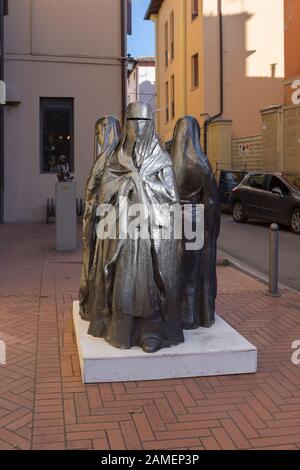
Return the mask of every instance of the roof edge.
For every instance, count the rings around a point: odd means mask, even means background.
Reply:
[[[151,15],[156,14],[158,13],[160,9],[163,2],[163,0],[151,0],[144,18],[146,20],[150,20],[151,16]]]

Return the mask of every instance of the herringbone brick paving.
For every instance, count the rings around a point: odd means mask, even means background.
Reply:
[[[7,366],[0,366],[0,449],[257,449],[300,449],[300,367],[291,363],[292,342],[300,339],[300,294],[286,290],[280,300],[264,296],[265,286],[230,267],[219,267],[218,312],[243,335],[259,348],[259,369],[257,375],[250,375],[91,385],[82,385],[72,323],[71,306],[77,295],[81,264],[81,251],[70,254],[59,254],[54,251],[53,227],[34,224],[30,225],[8,225],[0,227],[0,253],[1,257],[0,276],[0,339],[7,343]]]

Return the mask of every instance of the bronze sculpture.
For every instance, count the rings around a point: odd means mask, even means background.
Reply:
[[[94,258],[96,242],[96,211],[99,204],[99,198],[101,182],[105,166],[110,157],[119,143],[121,136],[121,128],[119,120],[111,115],[98,120],[95,126],[96,156],[96,160],[90,173],[87,183],[85,197],[85,208],[83,220],[83,264],[81,278],[81,282],[79,294],[80,308],[80,314],[83,319],[90,320],[91,317],[87,309],[89,294],[89,287],[95,280],[90,277],[91,267],[94,262]]]
[[[121,237],[120,228],[115,225],[117,236],[105,239],[97,238],[94,260],[96,260],[91,269],[91,274],[95,281],[91,287],[88,305],[88,311],[91,316],[89,334],[97,337],[101,337],[114,346],[125,349],[137,345],[141,346],[145,352],[152,353],[162,348],[177,344],[184,340],[177,300],[178,244],[173,235],[167,240],[155,240],[151,237]],[[129,210],[136,204],[140,205],[143,219],[149,220],[146,230],[150,233],[154,225],[160,226],[164,221],[149,217],[154,204],[165,204],[169,206],[178,202],[173,166],[170,157],[162,148],[154,130],[154,120],[150,106],[142,103],[131,103],[127,109],[123,137],[120,143],[106,165],[102,180],[100,195],[100,204],[110,204],[111,210],[119,214],[119,222],[121,213],[120,198],[125,197],[128,202]]]
[[[216,245],[220,227],[220,211],[217,186],[209,161],[202,151],[200,143],[200,128],[196,119],[189,117],[181,118],[175,127],[171,158],[163,149],[155,132],[153,115],[149,105],[142,103],[131,103],[127,109],[122,138],[118,120],[112,117],[104,118],[97,123],[99,155],[88,180],[86,194],[86,204],[83,227],[84,260],[80,287],[80,315],[90,322],[88,333],[93,336],[103,338],[113,346],[126,349],[139,345],[147,353],[153,353],[162,348],[178,344],[184,341],[183,330],[211,326],[215,319],[215,303],[217,286],[216,271]],[[178,241],[175,232],[175,216],[167,210],[178,205],[181,214],[180,204],[190,204],[195,210],[202,203],[205,211],[205,241],[203,250],[188,251],[185,239]],[[124,230],[134,222],[134,216],[130,211],[139,206],[139,217],[131,236]],[[169,236],[156,238],[152,233],[157,229],[167,229]]]
[[[217,184],[209,161],[202,151],[200,140],[200,127],[198,121],[192,117],[184,117],[177,122],[173,138],[173,143],[171,151],[181,204],[204,204],[204,246],[202,250],[194,251],[188,251],[183,248],[183,254],[181,266],[181,293],[180,305],[183,324],[184,329],[194,329],[201,326],[210,327],[215,321],[215,303],[217,292],[216,262],[217,242],[220,230],[220,208]]]
[[[57,177],[59,182],[69,182],[73,181],[74,177],[72,176],[71,175],[70,168],[68,162],[68,158],[64,155],[60,155],[58,158],[58,163],[55,168],[56,174],[57,172]]]

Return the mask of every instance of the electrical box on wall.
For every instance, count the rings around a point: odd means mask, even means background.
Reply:
[[[0,80],[0,104],[2,105],[6,104],[6,86],[4,81]]]
[[[6,97],[6,105],[10,105],[13,106],[21,103],[22,99],[22,95],[21,90],[19,86],[7,84]]]

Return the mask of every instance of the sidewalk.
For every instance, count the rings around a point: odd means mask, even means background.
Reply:
[[[81,263],[81,253],[59,254],[54,251],[54,226],[36,225],[0,225],[0,339],[7,343],[7,366],[0,366],[0,449],[260,449],[300,449],[300,366],[291,364],[292,342],[300,339],[300,294],[285,290],[281,299],[271,299],[262,293],[267,289],[263,284],[230,267],[220,266],[218,270],[219,282],[218,313],[259,349],[259,372],[255,375],[251,375],[94,385],[82,385],[71,315],[72,300],[77,300]]]

